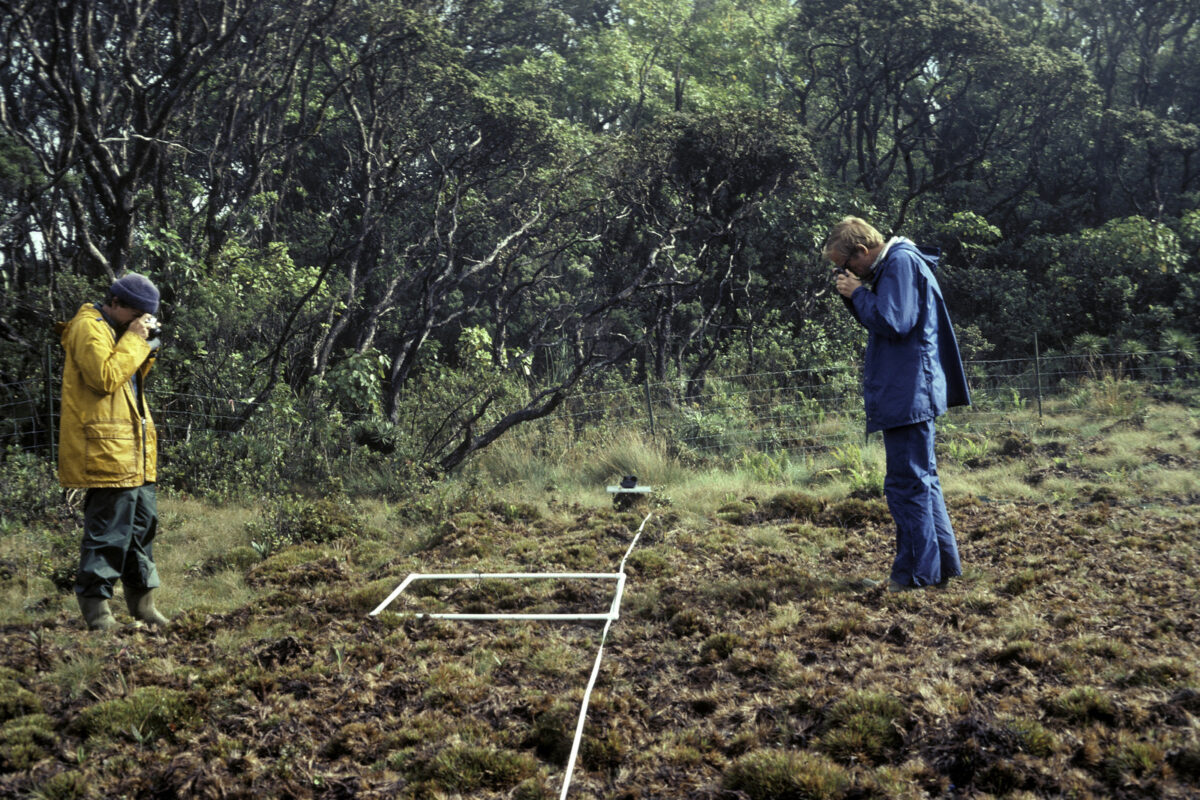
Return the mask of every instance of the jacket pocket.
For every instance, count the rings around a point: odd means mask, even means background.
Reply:
[[[139,446],[132,427],[128,421],[112,420],[102,420],[84,424],[86,444],[84,468],[88,478],[111,482],[132,480],[136,475]]]

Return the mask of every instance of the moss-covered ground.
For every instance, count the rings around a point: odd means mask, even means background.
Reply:
[[[614,571],[647,514],[644,532],[629,558],[621,618],[611,628],[570,794],[580,798],[642,798],[1197,797],[1200,791],[1200,445],[1194,411],[1167,406],[1122,424],[958,439],[948,425],[942,470],[966,572],[947,587],[892,595],[860,581],[885,578],[894,536],[882,497],[816,482],[764,482],[709,496],[692,486],[666,487],[646,505],[618,513],[600,491],[593,497],[528,486],[422,516],[404,504],[324,499],[217,509],[187,498],[162,498],[162,605],[175,619],[164,632],[128,624],[107,635],[84,631],[71,597],[58,590],[35,545],[52,532],[8,525],[0,670],[0,797],[91,798],[557,798],[582,696],[599,642],[600,623],[418,620],[409,611],[595,611],[607,609],[613,584],[601,581],[471,581],[415,587],[379,618],[367,615],[410,571]]]

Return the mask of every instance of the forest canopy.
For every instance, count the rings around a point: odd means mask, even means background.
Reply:
[[[237,426],[286,397],[314,414],[345,413],[391,434],[403,419],[412,457],[444,471],[595,382],[677,379],[685,396],[715,370],[749,372],[817,368],[855,358],[861,340],[830,293],[818,250],[829,225],[848,212],[945,252],[941,281],[970,355],[1027,353],[1035,331],[1048,346],[1067,351],[1081,342],[1150,349],[1194,342],[1200,314],[1200,6],[1193,2],[986,0],[624,0],[0,0],[0,377],[6,384],[36,377],[54,326],[128,269],[145,273],[161,287],[170,355],[158,365],[162,389],[247,400]]]

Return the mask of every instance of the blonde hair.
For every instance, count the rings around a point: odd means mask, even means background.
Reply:
[[[848,256],[855,247],[862,244],[868,251],[885,243],[881,233],[863,219],[848,215],[833,227],[826,241],[823,252],[826,258],[836,255],[843,257]]]

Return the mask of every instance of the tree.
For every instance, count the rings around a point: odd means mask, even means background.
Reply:
[[[170,167],[192,146],[182,112],[226,52],[239,40],[258,4],[241,0],[182,0],[144,5],[134,0],[78,0],[66,3],[46,3],[33,0],[6,0],[0,5],[7,18],[3,67],[4,101],[0,122],[7,134],[36,158],[48,188],[38,216],[38,234],[54,269],[78,268],[87,275],[114,277],[126,269],[146,188],[165,184]]]
[[[814,3],[801,5],[786,33],[791,56],[781,78],[791,90],[791,104],[820,146],[819,157],[831,177],[861,188],[876,206],[895,208],[894,228],[900,226],[917,198],[957,192],[978,182],[990,186],[991,201],[996,208],[1022,194],[1036,179],[1054,128],[1046,123],[1074,116],[1088,106],[1089,82],[1080,62],[1033,45],[1014,45],[997,21],[978,5],[957,0],[924,0],[918,4],[877,0],[866,4]],[[1000,171],[1017,164],[1026,165],[1022,173],[1013,175]]]

